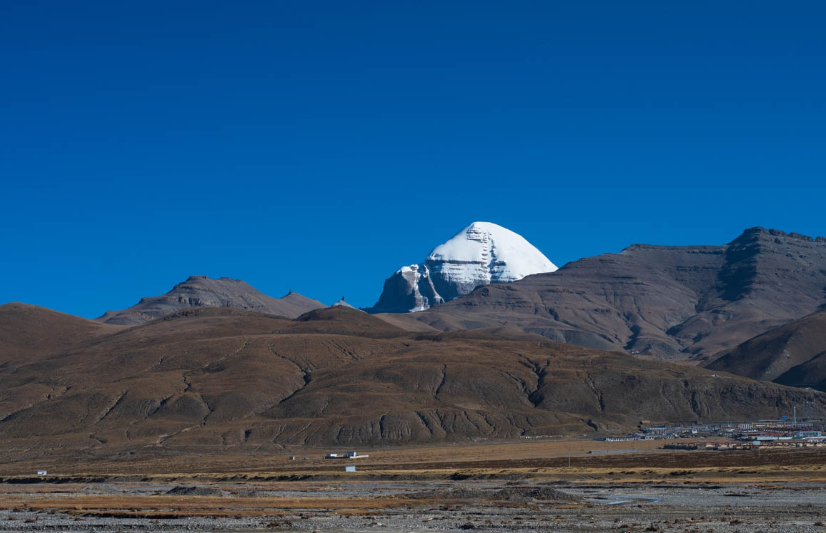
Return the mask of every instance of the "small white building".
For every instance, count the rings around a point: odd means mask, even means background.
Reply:
[[[366,458],[370,456],[365,454],[364,455],[360,455],[355,451],[351,451],[353,452],[346,452],[344,456],[346,458]]]
[[[345,472],[356,472],[356,466],[354,465],[349,465],[345,466]]]
[[[37,473],[38,476],[47,476],[48,474],[47,470],[38,470]]]

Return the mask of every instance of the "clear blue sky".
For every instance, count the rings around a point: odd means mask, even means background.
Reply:
[[[331,304],[343,295],[356,306],[373,305],[386,277],[402,265],[420,261],[435,246],[475,219],[495,222],[522,234],[557,264],[643,242],[663,244],[726,243],[751,225],[826,236],[826,3],[819,1],[564,2],[542,1],[435,1],[431,2],[243,1],[144,2],[3,0],[0,13],[0,302],[22,301],[88,317],[135,304],[140,297],[161,294],[191,274],[239,278],[276,297],[292,289]]]

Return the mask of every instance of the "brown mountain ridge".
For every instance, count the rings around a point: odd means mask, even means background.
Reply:
[[[747,341],[734,349],[724,353],[717,359],[706,366],[711,369],[724,371],[754,379],[771,381],[797,387],[809,387],[820,390],[826,390],[826,310],[822,310],[808,316],[777,328]]]
[[[118,326],[98,323],[74,316],[31,305],[14,302],[0,306],[0,365],[10,360],[31,360],[43,355],[54,354],[82,346],[98,338],[116,333],[125,328]]]
[[[387,315],[397,324],[416,322],[445,331],[504,325],[514,327],[555,340],[597,349],[620,350],[643,357],[665,360],[708,359],[770,329],[810,314],[826,303],[826,239],[752,227],[729,244],[722,246],[666,246],[634,245],[617,254],[605,254],[572,262],[552,273],[533,275],[512,283],[480,287],[466,296],[423,312],[401,315]]]
[[[96,320],[104,323],[119,325],[136,325],[162,317],[190,307],[227,307],[250,310],[272,315],[294,318],[314,309],[325,307],[322,303],[293,292],[279,299],[265,295],[243,281],[227,278],[212,279],[206,276],[191,276],[164,295],[142,299],[134,306],[121,311],[109,311]]]
[[[266,450],[285,446],[414,444],[557,434],[630,432],[640,421],[733,420],[780,416],[797,406],[799,416],[820,416],[826,408],[826,395],[690,367],[650,361],[560,343],[506,328],[457,332],[407,332],[358,310],[339,307],[315,310],[292,320],[234,308],[190,308],[132,328],[113,328],[105,336],[94,328],[111,327],[85,320],[86,333],[71,342],[42,346],[42,351],[15,354],[0,364],[0,442],[9,459],[59,453],[110,453],[140,449],[177,451]],[[38,309],[44,327],[62,324],[66,316]]]

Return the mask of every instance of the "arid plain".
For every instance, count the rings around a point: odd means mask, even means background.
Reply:
[[[65,531],[396,531],[663,531],[826,531],[826,497],[821,489],[826,478],[826,451],[821,448],[751,451],[673,451],[659,449],[665,441],[601,442],[584,439],[523,439],[492,443],[360,449],[370,457],[352,460],[324,459],[325,453],[343,450],[322,448],[294,448],[275,454],[213,454],[135,453],[112,457],[69,457],[5,463],[0,468],[0,531],[60,530]],[[357,466],[357,472],[343,471],[351,463]],[[37,470],[49,470],[46,476],[36,476]]]

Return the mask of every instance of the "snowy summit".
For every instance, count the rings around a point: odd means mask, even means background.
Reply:
[[[501,226],[488,222],[474,222],[459,232],[446,242],[434,248],[422,264],[403,267],[387,280],[379,301],[370,312],[398,312],[421,311],[469,293],[476,287],[493,283],[504,283],[516,281],[532,274],[554,272],[558,268],[536,248],[521,236]]]
[[[434,277],[438,276],[448,282],[453,281],[460,283],[473,282],[484,281],[480,284],[513,282],[531,274],[553,272],[558,268],[536,248],[520,235],[494,223],[486,222],[474,222],[459,232],[448,241],[436,247],[430,254],[425,261]]]

